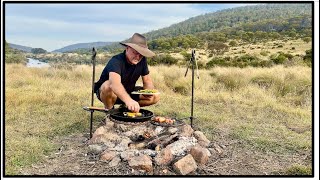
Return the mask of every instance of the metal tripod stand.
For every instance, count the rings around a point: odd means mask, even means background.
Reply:
[[[190,119],[191,123],[191,127],[193,127],[193,119],[195,119],[193,115],[194,93],[194,70],[196,67],[197,73],[197,77],[199,80],[199,75],[197,62],[195,56],[195,50],[192,50],[192,54],[190,55],[192,55],[189,62],[187,66],[187,71],[186,69],[185,78],[186,76],[187,75],[190,64],[191,64],[192,68],[192,87],[191,104],[191,114]]]

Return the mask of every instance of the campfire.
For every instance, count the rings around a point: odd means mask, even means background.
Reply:
[[[195,54],[195,50],[192,50],[192,54],[185,75],[186,77],[190,64],[192,67],[192,85],[191,108],[191,116],[187,118],[191,120],[191,126],[185,123],[181,120],[173,119],[167,119],[160,117],[154,117],[153,113],[147,110],[141,109],[138,114],[134,114],[125,108],[121,108],[108,110],[94,107],[84,107],[85,110],[91,111],[90,132],[90,140],[88,141],[89,153],[96,155],[102,161],[107,161],[109,167],[117,166],[121,163],[126,163],[134,170],[142,171],[148,174],[153,175],[157,167],[165,167],[162,174],[166,174],[169,168],[179,175],[186,175],[192,173],[199,167],[203,166],[207,163],[208,159],[211,154],[208,148],[210,142],[201,131],[196,131],[192,128],[193,124],[194,80],[194,68],[198,69]],[[108,114],[105,121],[104,125],[100,127],[92,134],[92,119],[94,111],[101,111]],[[93,47],[93,83],[94,77],[95,57],[96,53]],[[91,106],[93,106],[93,90],[92,93],[92,100]],[[196,76],[199,78],[198,71]]]
[[[186,175],[192,173],[199,167],[203,166],[207,163],[208,159],[211,154],[207,147],[209,146],[210,142],[201,131],[195,131],[190,125],[184,124],[177,126],[161,126],[149,121],[144,123],[128,124],[114,122],[110,116],[107,116],[103,125],[96,129],[88,143],[88,153],[94,154],[101,161],[106,161],[109,167],[119,166],[122,163],[126,163],[134,170],[146,173],[154,176],[155,168],[162,167],[164,175],[170,168],[175,174],[182,175]]]

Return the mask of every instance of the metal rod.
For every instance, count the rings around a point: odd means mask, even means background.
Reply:
[[[91,102],[91,106],[95,105],[94,104],[94,91],[95,75],[95,67],[96,51],[94,47],[93,46],[92,53],[92,58],[93,68],[92,83],[92,91]],[[95,111],[91,111],[90,122],[90,138],[92,138],[92,134],[93,118],[93,112]]]
[[[195,64],[194,59],[195,61],[194,56],[194,50],[192,50],[192,91],[191,106],[191,118],[190,116],[191,123],[191,127],[193,127],[193,112],[194,96],[194,66]]]
[[[195,57],[195,50],[192,50],[192,55],[189,62],[187,66],[187,69],[185,75],[186,76],[190,65],[191,63],[192,69],[192,88],[191,105],[191,116],[189,117],[191,122],[191,127],[193,127],[193,121],[195,118],[193,117],[194,105],[194,73],[195,67],[196,65],[197,73],[197,78],[199,79],[198,67]]]

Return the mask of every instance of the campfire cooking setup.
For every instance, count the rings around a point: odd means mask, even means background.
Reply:
[[[192,86],[191,109],[191,116],[181,119],[158,116],[148,110],[142,109],[137,113],[130,112],[126,107],[122,105],[117,108],[108,110],[103,108],[93,107],[94,91],[95,65],[95,60],[96,52],[94,47],[92,56],[93,68],[92,91],[91,107],[83,107],[83,109],[91,112],[90,123],[90,138],[88,142],[89,153],[97,159],[108,162],[110,167],[119,165],[125,163],[138,173],[143,173],[151,175],[160,174],[178,174],[185,175],[195,172],[199,167],[203,167],[207,162],[209,157],[214,150],[210,147],[211,143],[201,131],[195,131],[193,128],[193,113],[194,91],[194,71],[196,66],[197,72],[197,78],[199,78],[197,63],[195,57],[195,51],[192,49],[192,56],[187,67],[185,75],[186,77],[190,64],[192,68]],[[100,127],[92,134],[93,111],[106,113],[104,125]],[[149,89],[147,92],[133,92],[136,93],[160,93]],[[190,119],[190,125],[185,121]]]

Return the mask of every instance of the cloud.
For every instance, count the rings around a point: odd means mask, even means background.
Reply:
[[[27,44],[39,47],[47,47],[47,49],[54,49],[61,48],[61,44],[65,42],[82,42],[105,41],[121,41],[130,37],[135,32],[144,33],[166,27],[171,25],[188,19],[188,18],[203,14],[209,11],[213,11],[214,4],[184,4],[180,3],[160,4],[130,3],[125,4],[109,3],[97,4],[12,4],[6,5],[5,28],[5,35],[9,42],[16,43],[17,37],[21,38],[20,42],[32,41]]]

